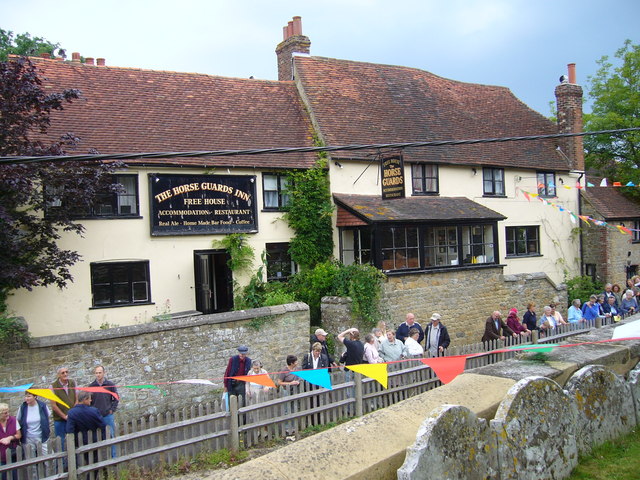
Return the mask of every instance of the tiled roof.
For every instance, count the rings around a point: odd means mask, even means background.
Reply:
[[[504,220],[505,216],[464,197],[412,197],[389,200],[383,200],[380,196],[340,194],[334,194],[333,197],[339,207],[343,207],[369,223],[386,222],[405,222],[487,220]]]
[[[636,218],[640,218],[640,204],[626,197],[620,192],[619,188],[609,187],[590,187],[581,190],[581,194],[585,200],[589,202],[602,216],[606,220],[620,220]]]
[[[82,98],[64,106],[64,111],[52,115],[52,125],[48,132],[55,137],[70,131],[82,139],[82,143],[75,153],[86,153],[92,148],[101,153],[172,152],[246,149],[270,147],[313,147],[312,129],[293,82],[284,82],[231,78],[198,74],[111,67],[102,67],[52,60],[32,59],[42,73],[47,91],[60,91],[66,88],[76,88],[82,91]],[[315,153],[291,153],[211,158],[206,161],[202,159],[145,160],[144,163],[176,163],[181,165],[238,166],[277,168],[310,167],[316,159]]]
[[[446,79],[424,71],[412,68],[323,58],[298,56],[294,58],[297,77],[302,84],[311,112],[327,145],[338,145],[494,138],[559,133],[553,123],[518,100],[507,88],[466,83]],[[468,146],[431,147],[405,150],[405,160],[411,162],[425,162],[486,165],[555,170],[570,170],[567,161],[555,151],[556,144],[554,140],[496,143]],[[346,152],[345,157],[363,156],[363,152]]]

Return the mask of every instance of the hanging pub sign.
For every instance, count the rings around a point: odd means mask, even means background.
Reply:
[[[208,175],[149,174],[151,214],[151,235],[223,234],[245,232],[257,232],[257,228],[255,176]]]
[[[404,167],[402,154],[396,154],[391,156],[382,156],[381,161],[382,191],[382,199],[405,198]]]

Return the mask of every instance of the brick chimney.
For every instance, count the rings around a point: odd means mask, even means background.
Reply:
[[[296,15],[290,23],[289,21],[287,26],[283,27],[283,40],[276,48],[278,67],[278,80],[292,80],[293,76],[292,67],[292,58],[294,53],[299,53],[310,54],[310,39],[302,34],[301,17]]]
[[[557,111],[558,133],[578,133],[583,131],[583,117],[582,106],[583,88],[576,84],[576,75],[575,64],[568,64],[568,81],[562,83],[555,88],[555,92],[557,107]],[[562,149],[564,154],[570,159],[571,163],[570,168],[579,171],[584,171],[585,167],[583,143],[583,137],[577,136],[564,138],[559,140],[559,144]]]

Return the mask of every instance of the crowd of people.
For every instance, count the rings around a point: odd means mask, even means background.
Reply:
[[[24,401],[18,408],[15,416],[10,415],[9,406],[5,403],[0,403],[0,461],[3,466],[9,460],[16,462],[18,447],[30,445],[35,453],[41,452],[45,456],[48,452],[48,442],[52,434],[60,439],[63,451],[66,447],[66,434],[73,434],[77,445],[81,437],[83,445],[105,437],[108,425],[111,438],[115,435],[115,424],[113,415],[118,407],[119,401],[115,384],[105,378],[105,369],[101,364],[94,368],[95,381],[85,386],[90,387],[103,387],[103,391],[83,391],[77,389],[77,383],[69,377],[69,369],[65,367],[57,368],[56,379],[50,387],[53,392],[65,405],[52,400],[48,403],[27,390],[24,395]],[[1,480],[13,479],[17,478],[17,470],[10,476],[2,473]],[[35,466],[29,477],[38,478]],[[50,424],[51,416],[53,416],[53,433]],[[115,456],[115,446],[110,453]]]

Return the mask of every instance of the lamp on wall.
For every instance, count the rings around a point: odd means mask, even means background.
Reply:
[[[564,185],[564,181],[563,178],[559,177],[558,176],[558,181],[563,185]]]
[[[477,174],[477,169],[474,167],[472,167],[472,172],[475,177]]]
[[[343,168],[343,166],[340,162],[336,161],[334,163],[337,167],[342,168]]]

